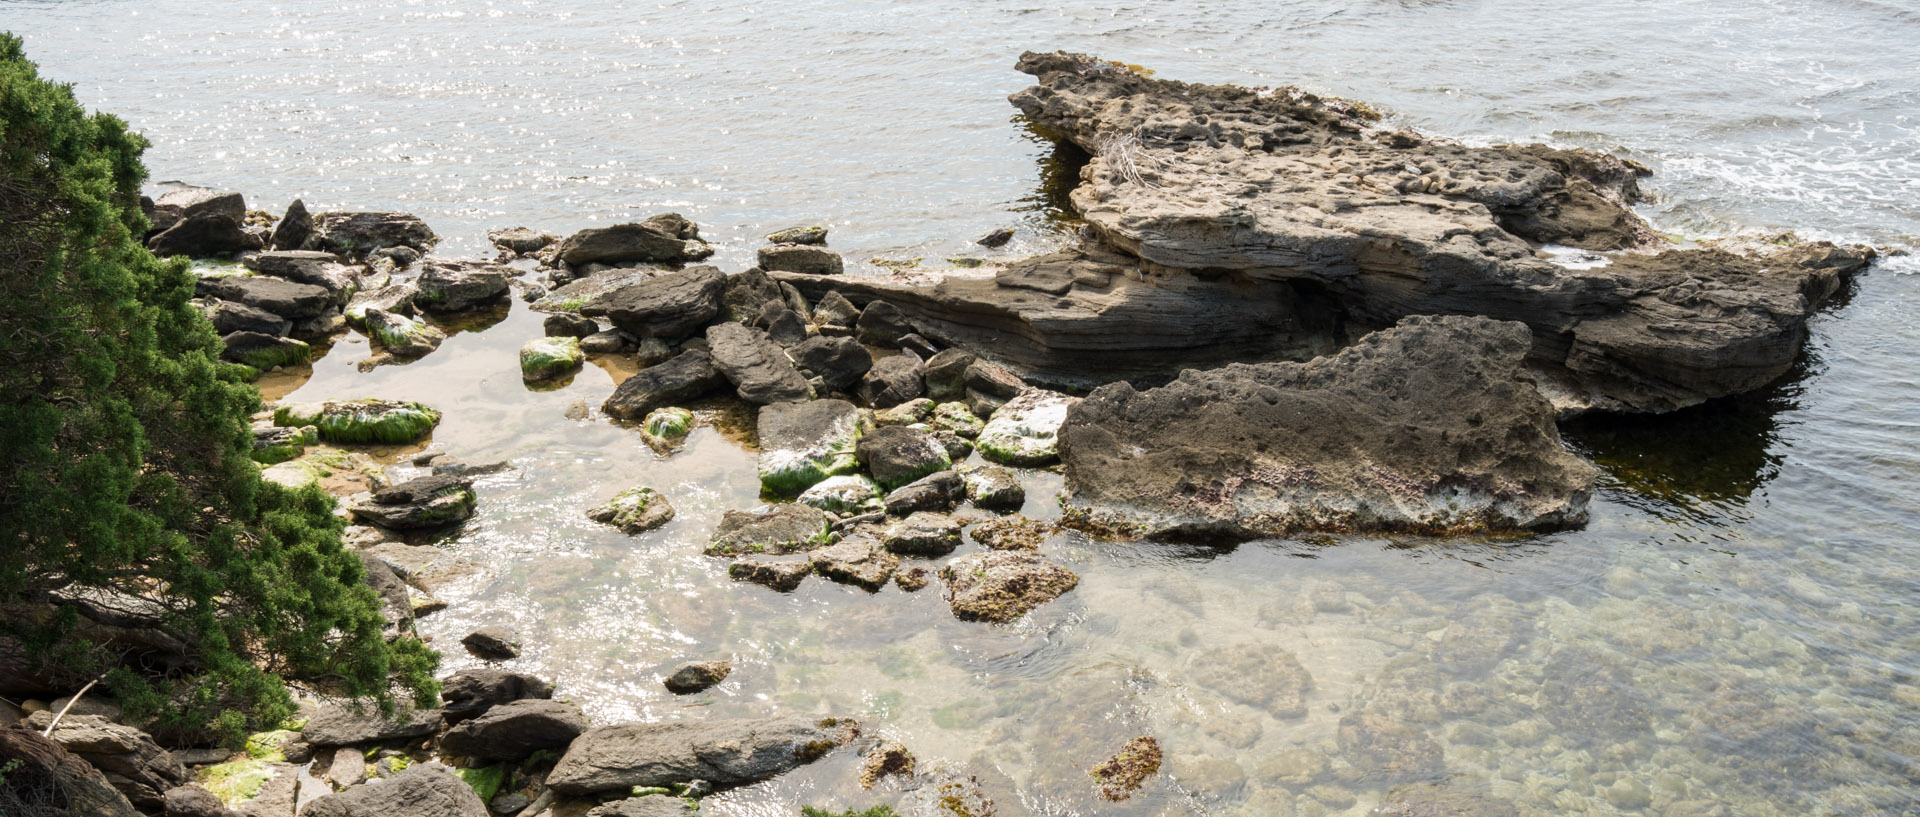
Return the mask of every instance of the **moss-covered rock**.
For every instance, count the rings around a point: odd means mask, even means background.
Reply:
[[[985,424],[965,403],[957,402],[939,403],[935,408],[929,421],[932,429],[952,432],[963,438],[971,440],[977,438],[984,429]]]
[[[583,364],[585,357],[580,348],[579,338],[556,336],[539,338],[528,342],[520,349],[519,358],[523,378],[530,381],[548,380],[572,372]]]
[[[475,768],[464,768],[456,770],[459,777],[470,787],[483,803],[492,800],[506,781],[509,767],[505,764],[496,764],[490,766]]]
[[[642,426],[643,437],[650,447],[662,452],[667,452],[678,449],[684,442],[692,427],[695,419],[693,413],[687,409],[675,407],[667,407],[654,410],[645,417]]]
[[[926,398],[916,398],[875,413],[875,422],[877,426],[907,425],[923,424],[929,422],[934,416],[936,408],[935,402]]]
[[[321,440],[337,444],[409,444],[425,438],[442,418],[438,411],[421,403],[370,399],[284,404],[275,409],[274,422],[281,426],[316,426]]]
[[[248,757],[206,767],[196,775],[196,782],[230,806],[237,806],[256,797],[275,773],[268,761]]]
[[[1058,435],[1069,410],[1079,399],[1040,390],[1029,390],[1010,400],[996,410],[976,439],[976,447],[983,457],[1003,464],[1022,466],[1044,466],[1059,460]]]
[[[857,474],[830,477],[810,487],[799,496],[798,502],[826,511],[842,515],[857,514],[881,510],[881,487],[867,476]]]
[[[272,336],[254,332],[233,332],[223,338],[224,350],[222,356],[225,360],[241,364],[262,371],[267,371],[280,366],[297,365],[309,362],[312,352],[310,345],[302,341],[291,338]]]
[[[286,742],[296,736],[297,732],[289,730],[274,730],[254,734],[247,737],[244,746],[245,753],[252,759],[271,762],[281,762],[287,759],[283,748]]]
[[[587,516],[594,521],[615,526],[631,536],[659,527],[672,519],[676,512],[667,499],[648,487],[637,487],[622,492],[607,503],[588,511]]]
[[[830,476],[853,473],[859,470],[858,442],[871,427],[856,407],[843,400],[814,400],[816,401],[771,404],[760,409],[758,426],[762,451],[759,457],[758,468],[763,492],[777,496],[794,496]]]
[[[1132,739],[1116,754],[1091,771],[1090,775],[1098,783],[1102,796],[1111,801],[1117,802],[1126,800],[1143,784],[1145,780],[1159,770],[1163,757],[1162,749],[1154,738],[1144,736]]]
[[[365,322],[370,336],[390,353],[398,357],[410,358],[423,356],[437,349],[447,336],[439,329],[400,314],[376,308],[371,308],[364,311]]]
[[[821,510],[802,504],[781,504],[763,514],[734,510],[724,514],[705,551],[707,555],[732,557],[751,554],[786,553],[817,548],[832,542],[831,519]]]
[[[256,462],[268,466],[288,461],[304,455],[306,446],[319,443],[318,429],[312,425],[299,428],[275,427],[254,429],[254,444],[249,456]]]

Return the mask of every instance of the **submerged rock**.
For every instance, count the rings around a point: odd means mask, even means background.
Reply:
[[[1397,781],[1438,778],[1444,775],[1443,747],[1423,731],[1381,714],[1362,711],[1348,714],[1340,719],[1336,734],[1339,750],[1356,769],[1380,780]]]
[[[1071,571],[1026,551],[991,551],[984,553],[973,553],[957,558],[941,569],[940,576],[947,585],[947,597],[954,615],[963,620],[1003,623],[1016,620],[1034,608],[1072,590],[1078,584],[1078,576]]]
[[[1100,388],[1070,411],[1060,437],[1071,513],[1081,519],[1143,533],[1244,538],[1303,530],[1405,530],[1454,532],[1497,529],[1553,529],[1584,524],[1596,471],[1562,447],[1551,407],[1524,374],[1521,362],[1532,340],[1523,326],[1479,318],[1413,317],[1394,329],[1373,333],[1340,354],[1304,364],[1235,365],[1211,371],[1188,371],[1170,385],[1142,392],[1120,383]]]
[[[1070,409],[1081,400],[1042,390],[1028,390],[1011,399],[996,409],[975,440],[975,445],[983,457],[1002,464],[1024,466],[1043,466],[1053,463],[1060,456],[1058,436]]]
[[[529,381],[539,381],[550,380],[570,373],[583,365],[585,356],[580,347],[580,341],[574,337],[550,337],[535,338],[522,346],[519,352],[519,361],[523,379]]]
[[[1101,795],[1109,801],[1119,802],[1130,798],[1150,776],[1158,772],[1164,754],[1155,738],[1143,736],[1132,739],[1117,753],[1089,772],[1099,786]]]
[[[274,410],[274,423],[283,426],[316,426],[321,439],[327,442],[354,444],[375,443],[395,445],[417,442],[427,436],[442,418],[437,410],[417,402],[390,401],[368,398],[364,400],[282,404]]]
[[[664,686],[671,692],[678,694],[689,694],[699,692],[718,684],[731,673],[731,664],[726,661],[685,662],[675,668],[663,682]]]
[[[969,530],[970,535],[980,544],[992,550],[1016,550],[1037,551],[1040,545],[1056,531],[1055,526],[1047,522],[1030,519],[1016,514],[980,523]]]
[[[709,556],[734,556],[765,553],[778,554],[811,549],[826,544],[830,539],[831,520],[824,511],[802,504],[781,504],[762,514],[734,510],[726,511],[704,551]]]
[[[847,739],[854,726],[850,721],[780,718],[763,720],[714,720],[613,725],[591,729],[574,741],[546,779],[549,786],[562,795],[579,797],[640,786],[668,786],[702,779],[716,786],[737,786],[768,779],[823,757]]]
[[[357,329],[368,330],[367,313],[374,310],[380,310],[399,315],[409,315],[413,313],[412,300],[416,292],[413,284],[399,284],[355,293],[347,303],[343,315],[348,325]]]
[[[758,470],[763,491],[776,495],[793,496],[830,476],[852,473],[859,469],[858,444],[869,427],[858,408],[844,401],[827,399],[804,402],[773,403],[760,409],[757,422],[761,451],[758,461]]]
[[[1370,817],[1519,817],[1520,813],[1513,802],[1481,792],[1423,783],[1398,787],[1389,792],[1377,807],[1370,813]]]
[[[667,499],[648,487],[638,487],[623,491],[607,503],[587,511],[587,517],[593,521],[614,526],[629,535],[637,535],[663,525],[674,517],[675,511]]]
[[[1272,644],[1250,642],[1204,649],[1193,654],[1188,675],[1195,684],[1279,718],[1298,718],[1306,715],[1306,696],[1313,688],[1313,679],[1293,653]]]

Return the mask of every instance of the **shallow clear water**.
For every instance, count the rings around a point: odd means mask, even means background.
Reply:
[[[1009,814],[1365,814],[1397,780],[1352,772],[1335,738],[1341,717],[1379,713],[1439,743],[1449,784],[1513,801],[1527,814],[1900,814],[1920,812],[1920,566],[1920,449],[1920,282],[1910,258],[1890,258],[1814,322],[1813,343],[1798,372],[1768,392],[1660,419],[1574,424],[1567,439],[1608,471],[1587,530],[1507,542],[1364,538],[1254,543],[1227,550],[1055,538],[1046,550],[1081,574],[1080,588],[1011,628],[956,622],[933,589],[871,594],[813,579],[791,596],[733,583],[698,550],[722,510],[755,506],[752,454],[709,425],[666,460],[605,418],[566,419],[576,401],[598,407],[615,378],[593,364],[557,391],[525,390],[513,354],[540,326],[525,305],[414,364],[357,371],[366,341],[349,335],[292,394],[299,399],[369,396],[426,399],[447,413],[433,446],[472,461],[510,459],[515,470],[483,481],[478,518],[442,544],[474,562],[474,573],[442,590],[454,607],[422,623],[445,646],[478,623],[511,623],[531,646],[523,665],[551,678],[599,720],[797,712],[855,716],[934,763],[966,764]],[[21,33],[45,72],[150,135],[153,176],[246,191],[253,206],[413,210],[436,227],[446,253],[483,253],[486,229],[522,224],[557,232],[674,209],[694,218],[736,271],[768,229],[824,218],[851,259],[956,256],[992,227],[1021,226],[1016,254],[1064,240],[1044,182],[1052,149],[1016,124],[1004,97],[1026,83],[1008,67],[1022,48],[1089,50],[1182,79],[1304,86],[1377,103],[1410,126],[1475,141],[1536,140],[1622,151],[1656,168],[1645,212],[1661,230],[1695,236],[1784,229],[1899,248],[1920,243],[1920,14],[1894,2],[1461,2],[1393,0],[1097,5],[795,3],[751,8],[671,3],[614,9],[581,2],[0,2],[0,27]],[[861,806],[899,793],[861,793],[840,755],[797,774],[708,801],[711,814],[789,814],[797,801]],[[1315,680],[1304,717],[1280,717],[1240,701],[1268,680],[1258,672],[1222,681],[1201,663],[1253,643],[1291,650]],[[1086,771],[1141,733],[1162,741],[1167,771],[1125,805],[1098,801]],[[662,489],[680,510],[668,527],[634,538],[586,522],[583,509],[637,483]],[[675,700],[657,684],[663,666],[732,655],[736,673],[714,693]],[[1029,513],[1045,515],[1058,476],[1034,473]]]

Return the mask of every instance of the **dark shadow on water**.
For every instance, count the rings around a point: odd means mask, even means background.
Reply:
[[[1011,120],[1026,139],[1037,146],[1038,187],[1034,193],[1015,202],[1012,211],[1023,214],[1023,221],[1038,232],[1069,235],[1081,226],[1081,216],[1071,203],[1070,194],[1079,184],[1081,171],[1091,160],[1091,156],[1072,142],[1053,134],[1020,114],[1015,114]]]

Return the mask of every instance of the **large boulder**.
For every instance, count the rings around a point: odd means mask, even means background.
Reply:
[[[777,495],[796,495],[828,477],[857,471],[859,467],[857,451],[859,440],[870,429],[870,423],[855,406],[844,401],[828,399],[803,402],[774,403],[760,409],[757,423],[760,447],[758,470],[763,491]]]
[[[682,218],[673,223],[657,216],[642,223],[629,223],[582,230],[561,241],[558,248],[558,257],[567,264],[577,266],[593,263],[617,264],[634,262],[673,263],[702,260],[712,255],[712,247],[698,240],[698,231]]]
[[[151,736],[135,728],[115,723],[100,715],[77,715],[70,712],[59,720],[49,737],[63,749],[84,760],[105,775],[105,779],[134,805],[144,810],[157,811],[164,807],[165,792],[188,781],[189,777],[185,768],[172,754],[158,746]],[[24,724],[35,731],[45,732],[54,719],[53,711],[41,710],[25,719]]]
[[[244,196],[237,192],[224,192],[210,188],[194,186],[178,186],[155,199],[150,217],[154,233],[163,232],[184,219],[206,216],[222,216],[243,223],[247,212]]]
[[[1043,466],[1053,463],[1059,456],[1058,435],[1071,409],[1080,399],[1041,390],[1027,390],[997,408],[977,436],[975,444],[983,457],[1002,464],[1021,466]]]
[[[646,368],[624,379],[602,406],[607,415],[623,420],[641,420],[657,409],[675,406],[707,395],[726,385],[728,381],[714,365],[711,357],[705,350],[689,349],[661,363]]]
[[[295,320],[317,317],[337,309],[341,305],[329,291],[322,287],[266,276],[233,275],[202,277],[196,283],[195,294],[244,304],[286,319]]]
[[[630,284],[596,297],[580,308],[580,313],[590,317],[606,317],[616,326],[638,337],[657,337],[672,340],[693,334],[719,315],[727,277],[716,268],[709,266],[697,266]]]
[[[183,255],[195,258],[213,257],[259,249],[264,245],[262,239],[246,230],[244,223],[244,212],[238,217],[222,211],[206,210],[181,217],[147,241],[149,249],[157,256]],[[222,196],[215,201],[240,201],[238,193]]]
[[[421,403],[368,398],[360,400],[281,404],[274,411],[275,425],[293,427],[316,426],[322,440],[332,443],[357,444],[375,443],[392,445],[409,444],[425,438],[442,418],[438,411]]]
[[[495,668],[477,668],[458,672],[442,681],[441,697],[444,703],[442,710],[448,723],[456,723],[480,715],[499,705],[524,699],[550,699],[554,692],[552,685],[534,676]]]
[[[805,340],[786,351],[798,369],[808,376],[819,378],[829,391],[844,392],[861,382],[863,376],[873,368],[874,362],[871,352],[853,338],[818,335]]]
[[[300,817],[490,817],[486,806],[470,786],[451,770],[438,764],[421,763],[410,766],[400,773],[327,795],[313,801],[300,810]]]
[[[1078,584],[1078,576],[1067,569],[1026,550],[996,550],[968,554],[957,558],[941,569],[940,576],[947,586],[946,597],[955,616],[963,620],[1003,623],[1017,620],[1031,610],[1072,590]]]
[[[61,804],[65,810],[55,812],[50,808],[46,813],[85,815],[92,817],[136,817],[140,814],[122,793],[113,787],[99,770],[52,739],[42,735],[41,730],[17,725],[0,726],[0,753],[8,767],[6,778],[0,785],[12,802],[28,804]]]
[[[447,338],[442,330],[404,315],[376,308],[368,308],[361,312],[368,336],[379,343],[389,353],[400,358],[417,358],[432,352]]]
[[[722,322],[707,329],[706,337],[715,367],[734,384],[741,399],[759,405],[809,399],[813,392],[805,379],[795,368],[782,349],[771,341],[764,331],[736,323]]]
[[[398,247],[407,247],[421,254],[427,253],[440,239],[422,220],[410,214],[390,212],[323,212],[312,216],[311,230],[298,249],[319,250],[333,253],[351,261],[361,261],[381,250]]]
[[[1334,356],[1307,363],[1238,364],[1211,371],[1190,370],[1168,386],[1140,392],[1121,382],[1103,387],[1069,410],[1060,436],[1070,516],[1147,534],[1178,534],[1247,538],[1310,529],[1374,529],[1449,532],[1497,529],[1551,529],[1583,524],[1596,470],[1564,449],[1554,423],[1554,411],[1521,368],[1532,339],[1523,324],[1462,317],[1413,317]]]
[[[577,738],[548,775],[547,784],[562,796],[581,797],[640,786],[669,786],[702,779],[716,786],[737,786],[766,780],[823,757],[848,738],[853,725],[850,721],[823,720],[792,717],[762,720],[715,720],[618,725],[594,728]]]
[[[524,699],[494,706],[483,714],[463,722],[444,733],[440,740],[440,749],[444,754],[485,760],[519,761],[541,750],[562,750],[590,726],[577,704],[541,699]]]

